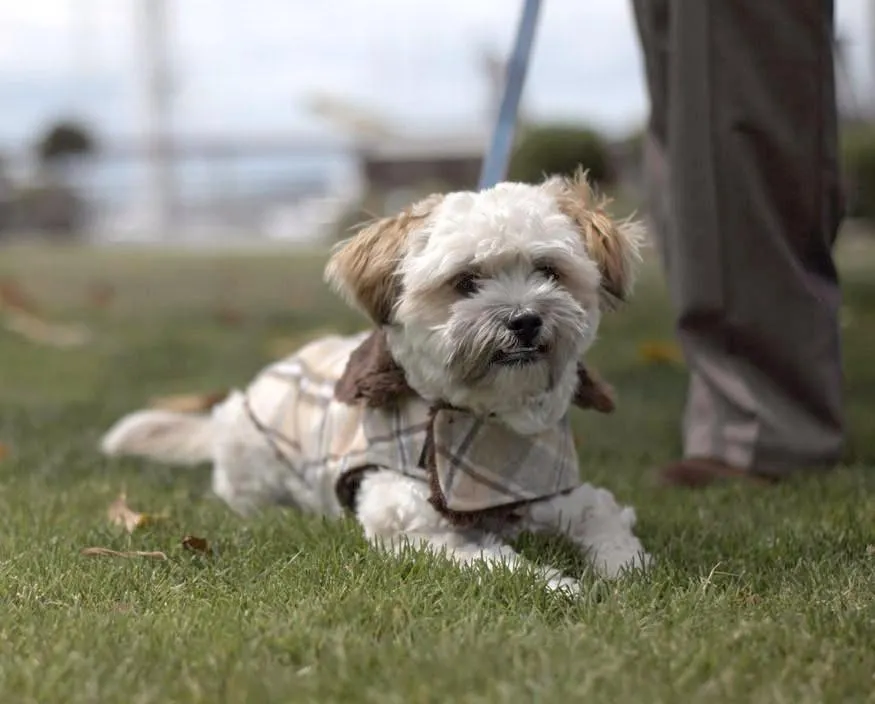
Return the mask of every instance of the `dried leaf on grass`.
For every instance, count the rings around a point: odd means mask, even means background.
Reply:
[[[292,354],[301,347],[301,339],[298,337],[277,337],[268,341],[266,345],[266,351],[269,357],[273,359],[280,359]]]
[[[10,450],[9,446],[1,442],[0,443],[0,461],[6,459],[10,454]]]
[[[866,550],[866,554],[871,556],[875,556],[875,544],[871,544],[867,546]]]
[[[92,307],[101,309],[106,308],[111,305],[116,296],[116,290],[114,286],[106,282],[99,281],[94,283],[89,287],[87,295],[88,301]]]
[[[218,286],[215,299],[215,321],[221,325],[229,327],[238,327],[244,323],[246,317],[236,304],[240,283],[240,277],[235,265],[222,265],[217,272],[217,282]]]
[[[32,315],[38,315],[40,311],[39,307],[33,299],[26,293],[18,282],[10,278],[5,278],[0,281],[0,309],[4,309],[7,311],[15,311],[28,313]]]
[[[195,413],[207,411],[227,397],[228,390],[210,392],[179,394],[154,397],[148,402],[149,408],[173,411],[183,413]]]
[[[321,337],[337,334],[336,329],[324,328],[318,328],[298,335],[282,336],[275,337],[267,341],[265,349],[269,357],[273,359],[281,359],[297,352],[306,344]]]
[[[209,544],[206,539],[189,535],[182,538],[182,544],[183,548],[192,552],[205,553],[209,553],[211,552]]]
[[[244,322],[245,318],[242,312],[226,304],[219,306],[216,312],[216,319],[219,324],[229,327],[235,327],[239,326]]]
[[[41,316],[39,306],[27,295],[19,284],[14,279],[3,279],[0,283],[0,312],[3,318],[3,324],[6,329],[36,343],[59,347],[67,347],[83,345],[91,340],[91,334],[83,325],[50,323]]]
[[[648,341],[641,344],[638,349],[638,355],[642,362],[646,364],[666,364],[682,366],[684,362],[682,354],[679,346],[671,342],[657,341]]]
[[[4,326],[7,330],[16,333],[32,342],[49,346],[64,348],[83,346],[91,341],[92,337],[90,330],[83,325],[74,323],[67,324],[49,322],[23,310],[7,309],[3,321]]]
[[[131,509],[127,504],[126,496],[123,492],[109,507],[107,513],[110,522],[114,525],[124,527],[130,534],[137,529],[154,523],[167,517],[162,514],[149,514],[137,512]]]
[[[127,558],[140,557],[161,560],[167,560],[168,558],[164,552],[158,551],[126,551],[122,552],[100,547],[90,547],[81,549],[80,554],[87,556],[98,556]]]

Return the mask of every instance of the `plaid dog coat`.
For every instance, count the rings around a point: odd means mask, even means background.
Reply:
[[[246,407],[251,419],[287,467],[308,490],[323,497],[323,512],[333,516],[348,507],[340,488],[348,477],[365,469],[382,468],[395,471],[429,484],[433,506],[456,522],[470,523],[488,515],[511,515],[515,506],[571,490],[580,484],[578,461],[568,418],[547,432],[534,436],[519,436],[497,421],[440,404],[430,405],[404,385],[402,372],[387,359],[363,375],[355,376],[353,366],[374,351],[378,333],[364,333],[349,337],[330,336],[316,341],[263,371],[246,390]],[[401,384],[387,382],[380,390],[380,379],[397,379],[399,372]]]

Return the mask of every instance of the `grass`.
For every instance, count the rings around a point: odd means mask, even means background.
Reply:
[[[842,246],[848,320],[845,348],[852,436],[847,466],[827,475],[806,477],[772,490],[732,485],[694,494],[657,490],[650,467],[676,455],[685,381],[682,368],[642,362],[640,343],[671,338],[671,324],[664,288],[651,267],[631,308],[607,321],[592,364],[618,388],[620,407],[614,417],[576,414],[584,473],[638,507],[640,536],[659,562],[649,575],[605,584],[558,544],[530,541],[528,553],[545,552],[584,578],[584,594],[575,601],[537,591],[525,577],[500,572],[483,581],[416,553],[394,560],[370,551],[352,522],[331,523],[277,510],[245,523],[207,495],[208,471],[171,469],[133,460],[109,462],[94,451],[98,436],[115,418],[154,395],[243,385],[272,355],[326,329],[353,331],[361,323],[320,286],[321,256],[262,253],[214,256],[122,251],[11,249],[0,252],[0,276],[14,276],[52,317],[86,320],[97,336],[89,347],[65,350],[39,346],[0,330],[0,440],[9,450],[0,467],[0,702],[500,702],[504,701],[671,702],[875,702],[875,423],[871,409],[875,399],[875,246],[854,240]],[[108,524],[105,508],[124,489],[135,509],[168,513],[169,519],[128,536]],[[84,546],[166,551],[166,562],[82,557]],[[217,550],[213,558],[186,553],[179,542],[186,533],[208,538]],[[117,293],[108,308],[94,308],[87,293],[96,280],[112,283]]]

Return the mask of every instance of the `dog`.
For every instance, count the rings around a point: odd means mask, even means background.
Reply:
[[[586,555],[599,574],[611,578],[651,562],[635,533],[635,510],[618,504],[611,492],[582,482],[568,415],[572,405],[607,413],[614,409],[610,389],[592,375],[581,359],[595,341],[602,315],[624,302],[631,293],[644,232],[636,221],[610,218],[583,172],[571,177],[552,177],[537,185],[505,182],[487,190],[431,195],[400,213],[368,224],[333,250],[324,273],[329,286],[372,321],[373,329],[349,337],[329,336],[307,344],[294,355],[264,369],[244,391],[233,391],[207,414],[142,409],[121,419],[101,439],[105,455],[133,455],[176,464],[212,463],[212,490],[239,514],[248,515],[270,505],[285,505],[332,518],[351,512],[372,544],[392,551],[410,545],[445,554],[458,563],[531,569],[547,588],[576,592],[579,582],[549,566],[535,567],[508,544],[523,531],[562,534]]]

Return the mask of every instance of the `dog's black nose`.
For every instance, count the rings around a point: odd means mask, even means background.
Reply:
[[[542,319],[538,314],[532,313],[524,313],[515,316],[508,321],[508,327],[515,335],[521,344],[527,346],[532,346],[539,333],[542,326]]]

